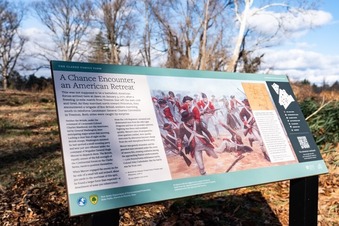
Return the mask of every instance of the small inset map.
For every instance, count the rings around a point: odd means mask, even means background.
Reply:
[[[286,110],[290,104],[294,101],[295,101],[294,98],[283,89],[281,89],[278,87],[280,86],[275,83],[271,85],[273,86],[272,87],[276,92],[279,96],[279,104],[285,108]]]
[[[262,83],[242,83],[243,88],[250,103],[252,110],[273,110],[274,108],[273,104],[266,86],[266,84]]]

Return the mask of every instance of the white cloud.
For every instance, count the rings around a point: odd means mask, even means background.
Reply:
[[[250,20],[249,26],[258,32],[265,35],[273,35],[277,31],[279,24],[279,20],[282,19],[280,24],[284,29],[280,30],[276,35],[276,41],[280,41],[280,45],[275,48],[261,50],[265,55],[262,66],[262,73],[267,71],[271,74],[279,74],[288,75],[291,81],[301,81],[306,79],[315,84],[322,85],[324,81],[328,84],[332,84],[339,79],[339,55],[327,55],[319,52],[311,51],[321,43],[309,43],[305,41],[300,42],[296,42],[297,39],[309,34],[309,32],[323,26],[333,23],[333,18],[331,14],[327,12],[319,10],[308,10],[300,11],[294,10],[293,13],[282,13],[265,10],[253,15]],[[288,45],[283,45],[283,43]]]
[[[48,33],[40,28],[34,27],[29,27],[31,28],[27,28],[21,31],[22,34],[29,38],[28,42],[26,44],[26,49],[35,53],[37,50],[37,46],[36,48],[37,43],[40,45],[45,45],[49,43],[52,43],[49,35],[46,34]]]
[[[292,81],[301,81],[305,79],[309,80],[312,83],[320,85],[325,81],[326,83],[330,85],[339,80],[339,67],[336,65],[339,65],[339,55],[331,56],[333,55],[326,55],[316,52],[298,49],[282,50],[275,50],[271,49],[266,51],[264,62],[262,66],[262,70],[264,71],[269,69],[269,74],[279,74],[288,75]]]
[[[331,14],[327,12],[318,10],[294,10],[287,12],[282,13],[273,11],[266,10],[264,11],[259,11],[251,16],[249,20],[249,27],[255,30],[260,33],[270,36],[270,35],[274,35],[278,37],[285,38],[287,37],[294,38],[300,37],[306,34],[310,30],[324,25],[329,23],[333,19]],[[252,13],[258,10],[257,8],[252,9]],[[275,32],[280,29],[276,35]]]
[[[307,42],[297,42],[299,43],[295,43],[296,48],[305,49],[311,49],[316,47],[316,46],[315,44],[311,44]]]

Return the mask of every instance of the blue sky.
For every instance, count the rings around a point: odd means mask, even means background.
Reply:
[[[331,85],[336,81],[339,81],[339,46],[338,42],[339,38],[339,1],[335,0],[326,0],[321,2],[319,10],[325,12],[315,19],[318,21],[322,21],[319,27],[306,31],[300,37],[289,40],[281,46],[271,49],[265,56],[263,70],[265,70],[265,66],[274,68],[268,72],[270,73],[279,74],[285,74],[289,76],[292,81],[300,81],[306,79],[313,83],[321,85],[324,82]],[[272,57],[272,60],[268,59]]]
[[[322,0],[319,9],[312,20],[316,26],[312,29],[306,29],[302,23],[292,20],[291,25],[295,30],[290,39],[286,40],[277,47],[271,48],[265,50],[265,55],[260,73],[279,74],[288,75],[291,81],[301,81],[306,79],[312,83],[320,85],[324,82],[330,85],[339,80],[339,1],[335,0]],[[30,41],[27,45],[28,52],[36,48],[33,42],[44,42],[49,39],[42,30],[44,28],[37,21],[27,18],[24,22],[23,32],[30,37]],[[265,24],[261,20],[260,25],[269,29],[269,25]],[[26,0],[25,3],[33,2],[29,0]],[[281,3],[281,0],[276,1]]]
[[[326,2],[325,0],[321,9],[331,14],[332,19],[329,23],[324,25],[321,27],[309,32],[310,33],[301,39],[301,40],[309,43],[313,46],[315,51],[323,52],[325,54],[339,54],[338,40],[339,36],[339,1],[335,0],[327,0]]]

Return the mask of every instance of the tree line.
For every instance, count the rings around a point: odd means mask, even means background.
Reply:
[[[0,0],[0,67],[3,90],[7,88],[10,78],[18,71],[26,70],[35,72],[43,68],[49,68],[49,60],[82,61],[115,64],[151,66],[186,69],[254,73],[259,70],[265,55],[261,49],[277,45],[290,34],[287,25],[291,19],[313,12],[309,9],[315,9],[318,1],[288,0],[193,0],[77,0],[38,0],[28,4]],[[45,42],[34,42],[36,52],[28,52],[27,44],[34,41],[20,33],[21,26],[28,13],[41,22],[49,39]],[[269,17],[274,29],[264,30],[260,25],[253,22],[253,17],[262,18]],[[312,23],[304,25],[311,27]]]

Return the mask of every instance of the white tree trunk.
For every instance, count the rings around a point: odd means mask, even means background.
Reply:
[[[238,35],[234,49],[232,56],[227,66],[227,71],[230,72],[235,72],[236,68],[239,58],[240,49],[243,42],[244,37],[247,26],[247,20],[249,16],[250,11],[250,7],[252,6],[254,0],[245,0],[245,7],[243,11],[244,12],[240,12],[236,11],[239,23],[239,30]],[[239,9],[238,8],[238,1],[235,2],[236,7],[235,10]]]
[[[209,9],[209,0],[207,0],[205,4],[204,20],[203,29],[203,36],[201,42],[201,51],[200,68],[198,69],[203,70],[207,69],[206,68],[206,60],[207,56],[206,55],[207,37],[207,29],[209,17],[208,11]]]

